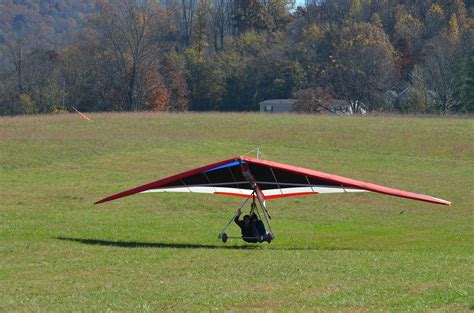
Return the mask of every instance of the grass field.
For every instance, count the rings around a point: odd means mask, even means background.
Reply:
[[[141,114],[91,114],[92,122],[88,122],[75,115],[0,118],[0,311],[187,311],[191,310],[336,311],[468,311],[474,308],[474,119],[454,119],[382,117],[335,117],[288,115],[232,114]],[[196,194],[143,194],[96,206],[93,202],[105,196],[150,181],[247,152],[258,145],[265,158],[451,200],[454,206],[447,207],[370,193],[310,196],[268,201],[277,239],[270,244],[247,245],[242,242],[221,243],[216,236],[241,203],[241,198]]]

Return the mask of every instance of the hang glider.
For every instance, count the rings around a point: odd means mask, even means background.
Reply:
[[[387,187],[330,174],[285,164],[243,156],[233,158],[201,167],[142,185],[107,197],[96,202],[97,204],[117,199],[139,193],[160,192],[177,192],[208,193],[249,198],[256,197],[263,201],[278,198],[313,194],[359,192],[374,192],[411,199],[445,205],[451,205],[449,201],[433,197]]]
[[[97,204],[121,198],[139,193],[158,192],[176,192],[209,193],[247,198],[218,236],[225,243],[228,239],[237,238],[251,243],[270,242],[275,238],[270,222],[271,218],[265,204],[266,200],[278,198],[313,194],[359,192],[374,192],[416,200],[445,205],[451,205],[449,201],[437,198],[369,183],[299,167],[243,156],[239,156],[234,158],[211,164],[155,181],[109,196],[96,202]],[[226,234],[226,230],[234,221],[241,229],[242,237],[231,237]],[[239,220],[242,208],[249,199],[253,200],[250,212],[242,221]],[[259,209],[256,204],[257,199],[260,207]]]

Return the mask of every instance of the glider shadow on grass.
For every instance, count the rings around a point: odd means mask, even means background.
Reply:
[[[95,245],[115,247],[130,248],[167,248],[190,249],[248,249],[250,250],[258,248],[257,246],[243,245],[245,246],[230,246],[210,245],[202,244],[180,243],[173,243],[151,242],[120,241],[113,241],[98,239],[75,238],[67,237],[55,237],[55,239],[66,241],[70,241],[90,245]]]
[[[236,246],[214,245],[202,244],[180,243],[145,242],[125,241],[113,241],[98,239],[66,237],[61,236],[53,238],[58,240],[76,242],[83,244],[127,248],[164,248],[187,249],[224,249],[247,250],[259,250],[263,246],[255,245],[244,245]],[[292,247],[288,248],[282,247],[268,247],[264,244],[267,250],[329,250],[338,251],[353,250],[376,251],[382,251],[377,249],[361,249],[349,247],[324,247],[320,246],[306,247]]]

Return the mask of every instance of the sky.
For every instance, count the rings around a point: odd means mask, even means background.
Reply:
[[[305,0],[296,0],[296,6],[304,6],[305,2]]]

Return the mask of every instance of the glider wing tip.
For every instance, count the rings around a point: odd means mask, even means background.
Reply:
[[[450,206],[452,205],[452,202],[450,201],[438,198],[434,198],[437,202],[438,203],[443,205]]]
[[[94,202],[94,205],[100,204],[107,201],[107,199],[105,198]]]
[[[437,203],[442,205],[451,206],[452,204],[452,202],[445,200],[440,200],[442,201],[437,201]]]

